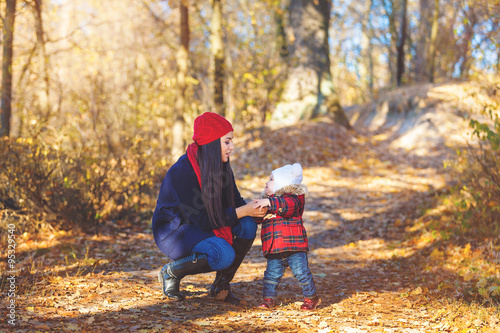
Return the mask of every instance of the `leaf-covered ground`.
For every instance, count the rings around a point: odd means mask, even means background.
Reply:
[[[2,331],[118,331],[161,332],[494,332],[500,331],[499,311],[494,302],[477,302],[466,292],[480,280],[475,272],[479,270],[499,274],[500,247],[494,239],[477,242],[453,235],[446,229],[440,230],[433,225],[453,225],[453,215],[445,199],[452,181],[442,163],[453,152],[443,144],[429,145],[417,153],[409,147],[405,149],[393,144],[404,139],[404,132],[395,135],[394,127],[375,129],[358,125],[352,133],[324,120],[299,124],[293,127],[250,134],[237,139],[238,152],[232,161],[242,195],[249,199],[259,196],[271,169],[286,163],[299,162],[304,166],[304,181],[310,193],[306,200],[305,220],[311,247],[310,264],[322,302],[315,312],[300,312],[301,290],[288,270],[280,286],[279,306],[270,312],[256,308],[261,299],[261,285],[265,264],[258,237],[234,280],[233,291],[246,302],[241,306],[231,306],[209,298],[207,291],[215,273],[185,277],[180,286],[189,295],[185,302],[170,302],[163,298],[156,274],[167,261],[155,246],[148,218],[108,222],[100,234],[92,236],[71,232],[55,232],[43,242],[25,234],[17,239],[18,267],[31,267],[17,277],[16,327],[7,324],[6,296],[2,295],[0,326]],[[2,254],[2,271],[6,266],[5,250]],[[442,137],[435,133],[435,139],[431,142],[441,142]]]

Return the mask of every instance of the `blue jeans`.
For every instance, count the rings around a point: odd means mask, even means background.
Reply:
[[[263,287],[263,297],[270,299],[277,299],[277,289],[281,279],[283,276],[287,266],[289,266],[294,276],[302,288],[303,296],[306,298],[313,298],[316,294],[316,290],[312,274],[309,268],[307,254],[306,252],[298,252],[285,258],[271,259],[267,259],[267,267],[264,274]]]
[[[216,271],[222,270],[229,267],[233,262],[235,258],[235,252],[232,246],[225,240],[219,237],[213,236],[215,237],[210,237],[200,242],[193,248],[192,253],[202,253],[207,254],[210,268]],[[252,217],[247,216],[240,219],[236,225],[232,227],[232,232],[236,237],[246,239],[254,239],[256,235],[257,225],[255,221]]]

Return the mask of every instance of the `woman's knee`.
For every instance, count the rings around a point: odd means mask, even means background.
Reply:
[[[253,218],[249,216],[248,216],[241,218],[238,223],[234,228],[233,226],[233,232],[237,237],[245,239],[254,239],[256,236],[257,228],[257,224]]]
[[[203,253],[207,254],[209,265],[211,269],[216,270],[221,270],[226,268],[230,266],[233,262],[235,258],[235,254],[234,250],[230,244],[222,238],[216,237],[211,237],[202,241],[195,246],[192,251],[198,253]]]

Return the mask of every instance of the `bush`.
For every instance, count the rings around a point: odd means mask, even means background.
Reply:
[[[461,176],[465,184],[462,188],[463,197],[457,204],[459,211],[459,216],[462,223],[467,229],[474,227],[475,231],[482,231],[486,234],[498,234],[500,230],[500,157],[499,153],[500,139],[500,121],[497,114],[493,113],[493,108],[489,108],[486,114],[488,115],[491,122],[490,124],[480,122],[474,119],[470,120],[469,126],[473,131],[472,136],[478,139],[478,146],[473,146],[469,145],[464,151],[459,151],[459,156],[456,164],[461,170]]]
[[[76,226],[89,230],[105,219],[119,218],[125,215],[129,216],[134,213],[138,213],[143,203],[150,205],[151,197],[156,194],[154,188],[158,181],[155,177],[155,165],[150,161],[155,160],[142,151],[138,140],[120,157],[101,156],[96,152],[88,151],[78,152],[62,152],[59,148],[29,139],[13,140],[6,138],[0,141],[0,208],[21,211],[30,216],[30,220],[41,220],[49,222],[53,226],[66,229]]]

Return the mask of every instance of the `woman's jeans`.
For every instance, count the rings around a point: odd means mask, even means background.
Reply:
[[[277,289],[281,279],[283,277],[286,267],[289,266],[294,276],[297,280],[302,289],[304,297],[309,299],[314,297],[316,294],[316,290],[312,274],[308,266],[307,252],[298,252],[296,253],[284,258],[273,258],[267,260],[267,267],[264,274],[263,287],[263,297],[269,299],[277,299]]]
[[[214,236],[206,239],[200,242],[193,248],[192,253],[202,253],[207,254],[210,268],[216,271],[222,270],[229,267],[233,262],[235,258],[235,252],[232,246],[225,240],[219,237]],[[236,237],[246,239],[254,239],[256,235],[257,225],[255,221],[252,217],[247,216],[240,219],[238,223],[232,227],[232,232]]]

